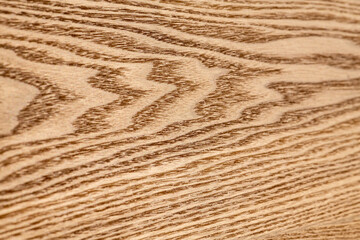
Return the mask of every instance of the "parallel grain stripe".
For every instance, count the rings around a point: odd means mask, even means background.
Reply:
[[[146,240],[207,239],[317,239],[339,238],[355,240],[359,236],[360,126],[360,55],[359,20],[360,4],[353,0],[292,0],[278,1],[256,0],[163,1],[125,0],[14,0],[0,1],[0,239]]]

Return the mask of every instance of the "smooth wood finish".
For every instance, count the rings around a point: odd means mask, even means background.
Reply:
[[[360,239],[360,1],[354,0],[204,0],[0,0],[0,240],[58,240],[62,239],[95,240],[273,239]]]

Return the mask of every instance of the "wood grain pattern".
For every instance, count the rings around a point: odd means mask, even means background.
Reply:
[[[107,240],[262,239],[266,240],[297,239],[360,239],[360,1],[354,0],[159,0],[0,0],[0,240],[35,240],[42,239]]]

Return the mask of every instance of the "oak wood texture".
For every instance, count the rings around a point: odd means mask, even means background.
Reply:
[[[144,240],[313,239],[360,239],[360,0],[205,0],[0,0],[0,240],[69,240]]]

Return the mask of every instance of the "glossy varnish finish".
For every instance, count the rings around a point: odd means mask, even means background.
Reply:
[[[111,240],[256,239],[360,239],[360,2],[355,0],[252,0],[208,0],[204,1],[166,0],[0,0],[0,239],[36,240],[41,239]]]

